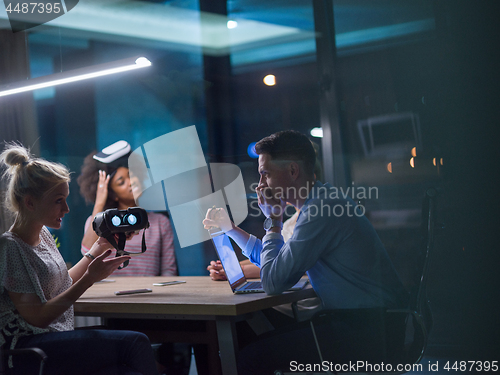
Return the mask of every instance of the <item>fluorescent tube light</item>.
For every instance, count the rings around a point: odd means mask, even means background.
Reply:
[[[83,80],[102,76],[112,74],[143,68],[151,66],[151,62],[146,57],[134,57],[113,62],[101,64],[54,74],[35,78],[20,82],[18,82],[0,87],[0,97],[39,89]]]

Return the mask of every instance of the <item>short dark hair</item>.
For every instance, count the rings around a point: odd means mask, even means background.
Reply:
[[[306,173],[311,176],[314,174],[316,155],[314,148],[311,142],[306,136],[299,132],[294,130],[288,130],[284,131],[280,131],[262,139],[255,144],[255,150],[258,155],[267,154],[271,156],[272,160],[291,160],[303,163]]]

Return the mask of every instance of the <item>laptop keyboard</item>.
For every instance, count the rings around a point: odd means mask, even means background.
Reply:
[[[245,285],[244,289],[254,289],[261,288],[262,286],[261,282],[257,282],[259,281],[255,282],[249,282],[246,284]]]

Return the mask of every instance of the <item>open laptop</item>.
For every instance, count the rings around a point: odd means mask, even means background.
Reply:
[[[211,236],[222,265],[224,269],[229,283],[232,289],[233,293],[239,294],[244,293],[260,293],[265,292],[260,281],[247,281],[229,238],[225,233],[217,236]],[[303,278],[289,290],[300,290],[307,284],[308,280],[307,278]]]

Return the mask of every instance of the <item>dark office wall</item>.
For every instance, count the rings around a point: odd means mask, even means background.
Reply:
[[[449,252],[448,257],[442,260],[442,267],[449,267],[447,260],[454,260],[460,264],[452,272],[456,281],[453,286],[458,304],[454,305],[452,312],[459,316],[455,328],[464,332],[464,339],[474,342],[479,355],[494,355],[498,358],[500,328],[494,315],[499,306],[499,299],[491,297],[498,293],[499,280],[497,267],[500,263],[498,248],[498,219],[497,210],[499,206],[497,190],[498,176],[498,135],[497,126],[500,114],[497,102],[500,97],[498,68],[499,62],[498,49],[500,34],[496,17],[499,13],[499,3],[494,1],[480,2],[446,2],[443,13],[450,16],[444,20],[449,26],[449,33],[442,36],[442,56],[446,63],[442,67],[443,74],[455,65],[454,74],[448,75],[443,84],[448,86],[449,101],[442,100],[443,109],[439,118],[444,124],[437,130],[444,142],[443,151],[452,156],[445,187],[447,199],[449,230],[447,240]]]
[[[420,114],[423,146],[417,153],[417,160],[436,158],[444,158],[440,179],[423,179],[418,183],[401,184],[397,186],[380,186],[383,200],[385,191],[395,192],[389,197],[393,202],[399,200],[400,208],[414,208],[419,201],[411,198],[433,183],[444,190],[439,202],[440,219],[447,227],[436,240],[436,248],[432,258],[429,292],[435,315],[435,327],[430,341],[435,344],[468,346],[473,342],[476,347],[486,348],[491,340],[488,332],[494,323],[489,314],[492,302],[487,296],[492,293],[496,274],[488,271],[488,264],[498,258],[487,229],[493,219],[488,202],[483,202],[481,197],[491,197],[491,174],[495,169],[490,153],[492,142],[488,134],[497,116],[487,104],[492,88],[482,80],[491,73],[480,56],[487,51],[476,45],[482,39],[478,36],[473,42],[462,36],[479,32],[469,16],[469,22],[460,22],[460,30],[448,30],[443,34],[438,34],[435,39],[414,44],[367,54],[342,58],[339,62],[339,96],[342,102],[342,123],[346,136],[348,157],[355,158],[360,154],[360,142],[356,127],[356,120],[387,113],[410,111]],[[396,257],[408,247],[415,247],[418,237],[417,231],[407,230],[402,236],[400,231],[382,231],[381,235]],[[463,15],[456,9],[446,14],[452,22]]]
[[[286,129],[295,129],[306,133],[313,127],[319,126],[319,93],[317,81],[317,67],[314,62],[309,64],[263,70],[237,75],[233,78],[235,102],[235,120],[238,136],[237,140],[239,157],[239,161],[249,161],[246,151],[248,144],[274,132]],[[266,86],[262,79],[269,74],[273,74],[276,78],[276,86]]]

